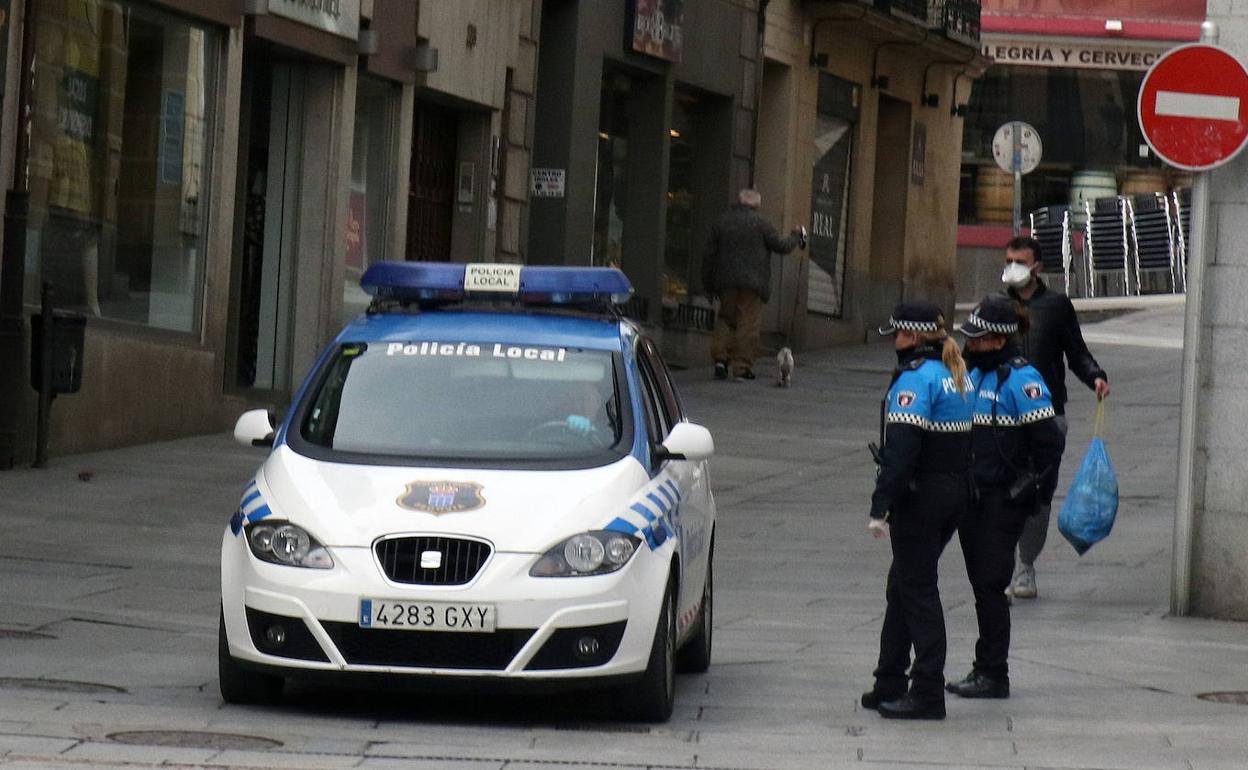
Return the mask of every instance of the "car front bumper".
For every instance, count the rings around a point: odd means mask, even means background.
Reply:
[[[565,578],[533,578],[527,573],[536,558],[535,554],[494,552],[473,581],[460,587],[398,584],[387,580],[368,547],[331,548],[336,566],[325,571],[263,563],[252,556],[244,539],[225,530],[222,547],[222,602],[230,655],[244,665],[331,681],[335,673],[400,677],[532,681],[597,679],[638,674],[645,671],[671,563],[671,545],[652,551],[643,547],[621,571],[607,575]],[[495,606],[494,632],[427,631],[363,628],[359,624],[361,598],[416,602],[447,602]]]

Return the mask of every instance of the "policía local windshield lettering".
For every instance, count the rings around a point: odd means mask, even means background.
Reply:
[[[453,343],[423,341],[425,342],[389,343],[386,349],[386,356],[429,357],[456,357],[518,359],[557,362],[566,361],[567,348],[558,348],[509,345],[501,343],[490,343],[482,344],[461,342]]]

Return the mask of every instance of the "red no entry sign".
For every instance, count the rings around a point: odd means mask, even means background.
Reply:
[[[1137,105],[1137,115],[1142,132],[1153,151],[1167,163],[1186,170],[1201,171],[1222,165],[1235,156],[1248,140],[1248,71],[1234,55],[1221,48],[1205,44],[1191,44],[1172,49],[1160,58],[1146,74],[1140,89]]]

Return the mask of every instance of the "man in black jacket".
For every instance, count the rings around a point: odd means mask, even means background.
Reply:
[[[1055,421],[1065,436],[1067,428],[1065,405],[1068,396],[1065,381],[1066,366],[1102,400],[1109,395],[1110,388],[1107,375],[1088,350],[1072,303],[1066,295],[1049,289],[1039,277],[1042,268],[1040,243],[1029,237],[1015,237],[1006,245],[1005,268],[1002,277],[1011,297],[1020,302],[1029,314],[1030,330],[1022,339],[1022,355],[1038,370],[1050,392],[1056,416]],[[1051,505],[1037,502],[1034,515],[1028,519],[1019,542],[1019,569],[1008,591],[1013,597],[1021,599],[1035,598],[1037,594],[1034,564],[1046,541],[1051,511]]]
[[[720,302],[711,342],[716,378],[725,380],[731,372],[738,380],[754,380],[753,363],[758,353],[764,304],[769,300],[771,275],[771,253],[788,254],[798,247],[806,248],[806,233],[803,227],[795,227],[787,238],[782,238],[774,226],[760,215],[761,196],[755,189],[742,189],[737,202],[716,220],[707,243],[702,265],[702,280],[706,294],[719,298]]]

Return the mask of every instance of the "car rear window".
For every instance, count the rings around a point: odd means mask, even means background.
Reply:
[[[448,339],[342,344],[332,357],[298,413],[298,437],[308,445],[348,462],[367,457],[439,462],[506,463],[531,461],[580,466],[609,462],[629,453],[631,438],[620,358],[612,352],[555,346],[500,342],[470,343]]]

